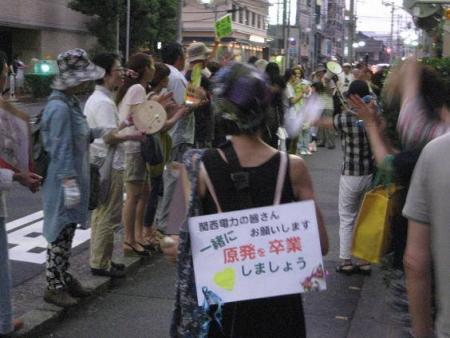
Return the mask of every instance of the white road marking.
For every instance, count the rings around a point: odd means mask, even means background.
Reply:
[[[25,224],[38,220],[43,218],[43,211],[39,211],[29,215],[10,222],[6,224],[6,231],[10,231]]]
[[[10,222],[6,224],[7,231],[13,231],[8,234],[8,243],[15,246],[9,249],[9,256],[10,260],[39,264],[45,263],[46,257],[47,240],[42,236],[43,220],[43,211],[40,211]],[[72,249],[84,243],[90,239],[90,229],[85,229],[87,230],[77,228],[72,245]],[[18,230],[14,230],[28,223],[30,224]],[[29,252],[33,249],[40,252]],[[35,233],[33,237],[28,235]]]

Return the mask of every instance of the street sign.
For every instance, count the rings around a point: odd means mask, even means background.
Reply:
[[[219,39],[226,37],[232,34],[233,30],[232,25],[232,19],[230,14],[228,14],[216,21],[215,25],[216,37]]]

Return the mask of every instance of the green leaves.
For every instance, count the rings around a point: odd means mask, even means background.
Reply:
[[[175,38],[175,22],[177,6],[177,0],[131,0],[131,33],[130,44],[132,52],[141,49],[155,49],[158,41],[164,42],[173,41]],[[117,18],[119,18],[120,24],[120,48],[123,52],[126,41],[126,0],[71,0],[68,5],[71,9],[92,17],[92,19],[88,26],[89,31],[96,36],[101,47],[106,50],[115,50],[116,46],[117,32]]]

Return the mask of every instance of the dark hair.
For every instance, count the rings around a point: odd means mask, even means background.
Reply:
[[[7,64],[7,59],[8,61],[6,53],[1,50],[0,51],[0,72],[4,71],[3,70],[4,65]]]
[[[153,61],[150,55],[143,53],[136,53],[130,57],[127,66],[127,68],[133,71],[139,75],[137,77],[129,76],[125,76],[124,83],[120,88],[117,94],[116,101],[117,106],[121,102],[129,88],[134,85],[140,83],[143,76],[147,67],[151,67]]]
[[[280,86],[281,89],[284,89],[286,87],[286,83],[281,76],[280,71],[279,65],[277,63],[273,62],[269,62],[266,67],[265,71],[271,84]]]
[[[311,85],[311,87],[315,89],[316,93],[320,95],[321,94],[325,93],[326,89],[323,83],[321,82],[313,82]]]
[[[211,73],[211,76],[213,76],[220,70],[221,66],[218,62],[214,61],[209,61],[206,66]]]
[[[285,70],[284,78],[287,84],[287,81],[288,83],[290,79],[294,74],[295,76],[295,74],[292,68],[289,68]]]
[[[105,76],[111,74],[112,69],[116,62],[116,61],[120,61],[120,57],[117,54],[113,53],[102,53],[95,55],[92,60],[93,63],[98,66],[102,67],[105,71]],[[102,85],[104,83],[104,79],[97,79],[99,80],[95,80],[96,84]]]
[[[250,64],[254,65],[256,62],[257,61],[259,60],[257,56],[251,56],[248,60],[248,64]]]
[[[170,69],[164,63],[158,62],[156,63],[155,64],[155,73],[152,80],[150,82],[150,86],[153,88],[157,86],[166,78],[170,75]]]
[[[213,109],[219,129],[226,135],[255,135],[266,126],[269,119],[271,97],[270,88],[264,75],[250,65],[241,63],[234,63],[222,70],[217,74],[214,81],[213,98]]]
[[[184,53],[182,45],[178,43],[169,43],[162,48],[161,53],[161,57],[163,62],[170,65],[174,65],[176,63],[178,59],[184,55]]]
[[[362,98],[368,95],[370,95],[370,90],[368,85],[366,81],[360,80],[354,80],[350,85],[346,95],[348,96],[353,95],[357,95]]]
[[[443,81],[441,77],[437,71],[431,67],[427,65],[421,65],[419,69],[420,73],[419,86],[419,92],[423,100],[426,107],[426,113],[430,119],[440,119],[439,110],[445,105],[450,106],[450,97],[449,93],[450,89],[447,84]]]
[[[361,98],[365,96],[370,95],[370,91],[369,86],[366,81],[360,80],[356,80],[351,83],[349,87],[348,86],[347,96],[353,95],[357,95]]]

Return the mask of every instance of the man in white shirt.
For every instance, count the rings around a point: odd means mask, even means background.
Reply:
[[[123,195],[124,149],[123,141],[142,141],[144,136],[141,132],[135,132],[123,134],[118,131],[130,125],[130,118],[119,124],[119,113],[113,98],[113,92],[122,85],[123,71],[118,55],[110,53],[103,53],[98,55],[92,60],[94,64],[105,69],[105,75],[103,79],[97,80],[95,90],[86,103],[84,110],[90,128],[102,128],[104,132],[103,138],[96,139],[90,146],[91,184],[95,184],[95,177],[99,178],[98,187],[98,196],[91,196],[97,206],[92,215],[91,223],[92,227],[90,247],[91,251],[90,262],[91,271],[93,275],[116,277],[125,277],[124,265],[115,263],[112,260],[114,237],[114,228],[121,223]]]
[[[350,85],[353,81],[354,77],[352,73],[352,68],[350,63],[344,63],[342,67],[343,71],[343,72],[339,77],[338,87],[341,93],[344,94],[348,89]]]
[[[166,229],[166,223],[169,212],[170,204],[175,190],[177,178],[172,171],[172,162],[181,162],[185,152],[193,147],[194,143],[195,129],[195,119],[194,114],[190,113],[178,121],[173,128],[169,131],[172,141],[172,147],[170,152],[169,161],[164,172],[163,180],[164,182],[164,191],[162,200],[158,207],[157,216],[157,228],[161,233],[165,233]],[[162,48],[162,61],[170,68],[169,82],[167,88],[173,95],[176,104],[181,105],[185,104],[186,89],[188,84],[187,80],[182,72],[185,66],[185,56],[183,48],[179,43],[171,43]]]

